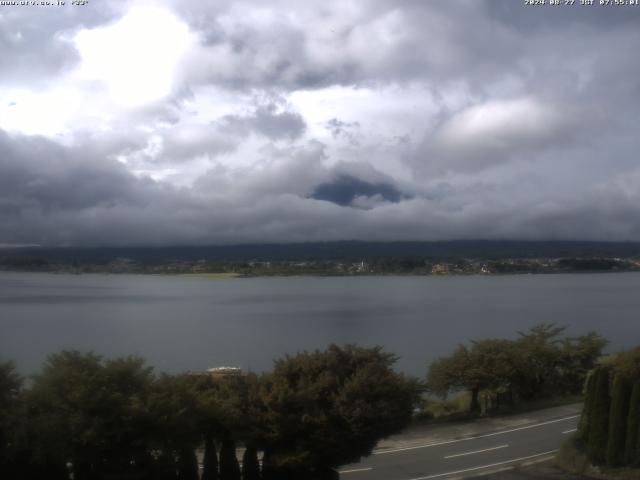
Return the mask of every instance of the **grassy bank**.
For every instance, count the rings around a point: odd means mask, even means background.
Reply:
[[[479,416],[469,412],[471,398],[469,392],[463,392],[447,400],[441,400],[425,399],[422,409],[415,417],[414,421],[418,424],[443,423],[473,420]],[[482,413],[479,417],[496,417],[506,415],[518,414],[566,405],[581,403],[584,398],[580,395],[573,395],[571,396],[554,397],[527,402],[521,402],[514,405],[504,405],[499,409],[493,409]]]
[[[592,465],[589,461],[584,450],[584,444],[576,434],[563,444],[556,456],[555,461],[556,466],[568,473],[575,475],[581,475],[590,478],[601,480],[636,480],[640,479],[640,469],[597,467]]]

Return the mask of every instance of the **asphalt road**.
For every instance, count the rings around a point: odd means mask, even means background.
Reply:
[[[340,471],[340,480],[447,480],[478,475],[551,457],[570,433],[575,431],[580,416],[572,415],[494,432],[481,433],[471,437],[439,441],[434,443],[374,452],[374,454],[358,463],[342,467]]]

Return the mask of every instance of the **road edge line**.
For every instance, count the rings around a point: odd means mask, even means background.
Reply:
[[[556,453],[559,450],[555,450],[541,453],[509,460],[486,465],[482,466],[438,474],[420,477],[412,478],[408,480],[425,480],[464,473],[485,469],[497,466],[506,465],[511,463],[518,462]]]
[[[379,455],[411,450],[426,448],[449,444],[483,438],[510,433],[527,429],[534,428],[564,421],[580,418],[581,414],[576,415],[548,421],[536,424],[528,425],[507,430],[500,431],[457,439],[454,439],[420,445],[372,452],[372,455]]]

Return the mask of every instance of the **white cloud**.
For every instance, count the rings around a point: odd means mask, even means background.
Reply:
[[[541,149],[561,139],[566,139],[575,121],[567,110],[562,112],[556,107],[529,96],[529,97],[504,100],[493,100],[470,106],[453,115],[440,126],[427,141],[429,146],[425,152],[424,167],[428,172],[465,171],[477,171],[490,166],[506,162],[516,155],[521,159],[526,158],[522,154],[533,149]]]
[[[163,99],[171,93],[174,86],[177,70],[184,55],[197,41],[195,35],[191,34],[187,25],[168,10],[146,6],[142,7],[133,7],[119,21],[107,26],[81,30],[74,38],[74,43],[81,56],[81,63],[74,75],[79,80],[98,83],[104,86],[110,98],[126,107],[142,105]]]
[[[540,237],[640,238],[637,201],[637,98],[639,72],[633,49],[640,37],[633,12],[588,8],[571,20],[560,21],[557,12],[522,12],[505,1],[396,2],[389,0],[336,1],[248,0],[139,0],[116,3],[93,2],[84,9],[6,9],[0,18],[0,68],[0,129],[11,133],[0,138],[0,221],[5,227],[0,243],[110,242],[187,242],[340,239],[410,239]],[[309,198],[318,187],[342,175],[353,177],[351,181],[390,185],[402,193],[397,202],[381,201],[375,194],[356,197],[351,207]]]

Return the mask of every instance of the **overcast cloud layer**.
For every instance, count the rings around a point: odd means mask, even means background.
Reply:
[[[186,244],[344,240],[541,239],[640,240],[640,60],[640,6],[526,6],[520,1],[271,0],[94,2],[81,7],[0,6],[0,244],[85,245]]]

